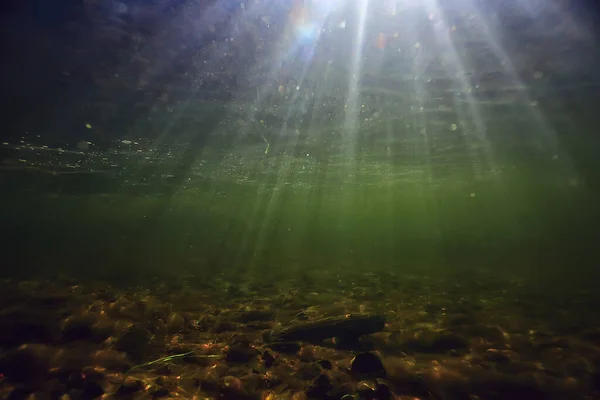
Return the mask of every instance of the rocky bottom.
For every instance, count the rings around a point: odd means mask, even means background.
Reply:
[[[286,279],[268,280],[255,278],[234,283],[221,276],[205,279],[191,277],[175,282],[126,289],[104,283],[58,279],[50,281],[3,281],[0,285],[0,397],[10,399],[134,399],[157,398],[214,399],[330,399],[334,400],[367,399],[468,399],[600,399],[600,294],[577,286],[555,285],[471,272],[442,276],[410,276],[387,273],[335,273],[324,271]]]

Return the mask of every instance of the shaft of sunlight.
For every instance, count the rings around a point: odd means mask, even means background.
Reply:
[[[276,146],[281,147],[281,143],[290,147],[290,153],[293,153],[298,141],[298,135],[288,135],[288,122],[296,113],[302,111],[302,94],[306,75],[311,67],[318,43],[333,6],[333,2],[320,1],[309,3],[294,1],[287,19],[287,24],[284,35],[279,41],[278,48],[270,59],[275,59],[269,69],[267,82],[271,83],[276,82],[280,72],[285,66],[298,62],[302,63],[299,75],[293,77],[296,87],[286,99],[287,110],[278,134],[279,140],[274,141]],[[254,256],[260,255],[267,241],[267,229],[277,223],[277,210],[282,201],[282,194],[286,188],[286,183],[294,172],[294,163],[284,157],[275,157],[275,182],[263,182],[255,200],[255,206],[251,218],[253,227],[257,227],[257,234],[254,238],[246,237],[244,246],[252,246]],[[261,91],[258,87],[254,105],[250,111],[249,119],[253,120],[255,111],[259,109],[261,104],[271,100],[267,94],[272,90],[267,86]]]
[[[481,177],[482,172],[481,165],[490,164],[495,167],[490,142],[487,136],[487,129],[473,95],[471,86],[465,77],[466,71],[464,64],[460,58],[450,35],[451,31],[443,17],[439,0],[426,0],[427,11],[432,18],[432,23],[437,41],[442,44],[443,48],[447,49],[451,61],[458,70],[458,75],[461,91],[466,97],[466,101],[468,113],[460,113],[461,122],[461,129],[468,146],[474,167],[476,176]],[[474,132],[477,140],[473,140],[469,126],[468,119],[471,119],[474,125]],[[480,160],[479,150],[482,149],[485,156],[485,160]]]
[[[485,36],[486,42],[490,44],[492,52],[509,74],[510,78],[518,83],[518,87],[522,90],[527,109],[531,117],[540,128],[540,138],[545,139],[545,142],[540,144],[544,149],[553,154],[559,153],[559,149],[558,142],[556,138],[556,134],[544,116],[537,108],[533,106],[534,102],[531,97],[528,87],[521,80],[512,61],[500,44],[498,38],[500,34],[498,29],[494,27],[490,21],[485,19],[482,12],[475,7],[475,14],[482,23],[483,32]],[[536,16],[533,14],[532,19]],[[525,5],[522,6],[527,9]]]
[[[358,9],[358,22],[353,50],[352,66],[349,80],[347,97],[345,107],[344,134],[347,138],[347,141],[351,144],[356,142],[356,134],[358,126],[358,114],[360,110],[359,103],[360,96],[359,85],[360,76],[362,64],[362,57],[368,6],[370,0],[359,0]]]

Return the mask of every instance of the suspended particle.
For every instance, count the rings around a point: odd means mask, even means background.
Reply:
[[[579,186],[579,179],[577,177],[574,177],[570,178],[568,183],[570,187],[575,187]]]
[[[450,129],[452,131],[456,131],[457,129],[457,125],[455,124],[451,124]]]
[[[87,123],[86,122],[85,126],[87,129],[91,129],[92,128],[91,124]]]

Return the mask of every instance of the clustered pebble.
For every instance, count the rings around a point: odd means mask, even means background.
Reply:
[[[278,400],[382,400],[591,399],[600,398],[600,320],[596,312],[599,294],[575,288],[558,293],[538,284],[475,272],[435,277],[398,275],[390,273],[336,273],[322,271],[274,282],[257,278],[241,282],[221,276],[202,283],[186,278],[172,288],[163,283],[124,289],[107,283],[57,279],[50,281],[3,281],[0,285],[0,399],[137,399],[154,398]],[[364,320],[374,315],[380,323],[366,329]]]

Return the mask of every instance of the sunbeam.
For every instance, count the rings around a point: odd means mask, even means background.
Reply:
[[[359,0],[356,12],[357,23],[355,35],[353,41],[353,47],[351,65],[345,103],[345,109],[344,128],[343,132],[350,146],[348,156],[352,157],[355,151],[351,147],[356,145],[356,137],[360,107],[360,89],[359,84],[361,73],[361,69],[363,62],[363,49],[365,45],[365,30],[368,10],[369,0]]]

